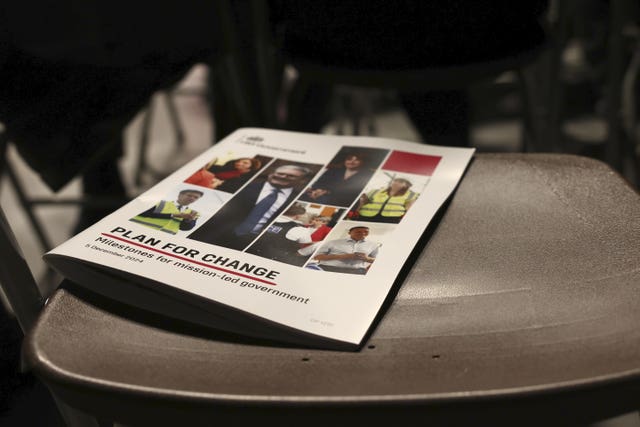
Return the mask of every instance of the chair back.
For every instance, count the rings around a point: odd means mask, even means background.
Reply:
[[[3,259],[0,263],[0,286],[6,297],[22,329],[26,333],[33,325],[44,303],[44,299],[40,291],[20,249],[3,210],[0,207],[0,253]]]

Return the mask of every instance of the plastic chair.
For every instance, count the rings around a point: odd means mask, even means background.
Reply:
[[[335,352],[258,342],[166,320],[101,299],[66,283],[49,301],[26,339],[26,357],[30,366],[60,400],[80,410],[129,425],[252,425],[269,422],[291,425],[407,424],[426,423],[453,425],[530,425],[561,424],[582,425],[640,409],[640,378],[640,196],[603,162],[567,155],[515,154],[478,154],[455,194],[423,238],[426,245],[416,250],[379,321],[360,352]]]
[[[297,129],[296,113],[303,109],[300,99],[296,99],[296,94],[306,94],[305,88],[315,84],[337,87],[344,86],[356,88],[419,92],[468,89],[471,85],[490,81],[506,71],[514,71],[518,77],[517,88],[522,99],[522,117],[523,123],[522,140],[523,151],[538,151],[539,134],[542,129],[539,115],[546,115],[545,108],[530,94],[541,90],[540,85],[534,86],[538,81],[526,75],[532,73],[527,68],[549,44],[541,43],[524,46],[520,53],[488,60],[468,62],[463,64],[387,66],[382,64],[362,65],[357,58],[347,64],[344,59],[337,60],[329,54],[320,56],[313,50],[313,46],[279,46],[279,41],[270,32],[269,23],[265,22],[269,14],[268,3],[259,0],[251,2],[252,8],[247,19],[251,19],[257,34],[255,52],[258,64],[270,64],[277,63],[273,56],[281,55],[284,62],[291,64],[298,72],[299,76],[297,89],[290,103],[289,110],[293,116],[291,126]],[[276,81],[270,74],[275,68],[266,66],[257,71],[259,82]],[[265,114],[264,122],[268,126],[269,121],[275,114],[270,112]],[[362,117],[356,116],[352,128],[359,129],[358,119]],[[425,51],[423,56],[428,59],[433,52]],[[555,77],[555,69],[550,69],[549,74]],[[274,95],[267,93],[263,97],[269,97]]]
[[[5,173],[11,184],[19,203],[22,208],[39,243],[44,251],[48,251],[54,247],[43,224],[38,218],[36,213],[37,207],[56,206],[84,206],[96,208],[110,208],[114,210],[119,207],[126,201],[121,198],[112,196],[90,197],[83,196],[71,197],[60,197],[55,195],[47,196],[33,196],[25,186],[23,181],[15,169],[7,153],[10,141],[6,133],[0,130],[0,177],[4,177]]]
[[[122,198],[110,196],[91,197],[83,196],[72,197],[46,196],[35,197],[31,195],[19,176],[7,155],[7,151],[10,141],[6,133],[0,130],[0,177],[6,174],[40,245],[46,252],[54,247],[44,226],[38,218],[36,211],[38,207],[55,206],[72,206],[110,209],[115,210],[125,202]],[[163,173],[155,170],[147,161],[150,139],[150,132],[152,125],[153,117],[157,102],[152,97],[147,108],[144,112],[143,121],[141,130],[137,164],[134,170],[134,183],[138,186],[142,185],[143,177],[148,176],[156,183],[163,177]],[[185,135],[173,97],[176,94],[181,94],[178,89],[172,92],[161,93],[165,100],[168,112],[169,120],[174,132],[174,137],[177,151],[184,149]]]
[[[41,310],[45,303],[45,299],[41,294],[39,289],[18,246],[17,242],[2,209],[0,207],[0,252],[4,256],[0,266],[0,283],[1,289],[10,305],[14,315],[24,333],[28,332],[33,326]],[[86,415],[71,408],[54,398],[57,406],[66,423],[71,427],[97,427],[97,421]]]

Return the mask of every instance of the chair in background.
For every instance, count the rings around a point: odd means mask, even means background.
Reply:
[[[460,63],[444,61],[440,66],[436,63],[428,65],[414,65],[395,61],[402,65],[372,64],[373,59],[353,57],[353,63],[342,54],[342,58],[334,58],[327,52],[318,53],[311,42],[285,43],[278,35],[274,36],[268,18],[273,13],[265,1],[254,1],[244,18],[250,21],[255,35],[255,62],[264,66],[253,68],[258,82],[275,82],[279,80],[273,75],[281,70],[272,64],[291,63],[300,76],[289,106],[290,121],[284,126],[296,130],[310,130],[305,127],[305,120],[298,117],[308,109],[309,105],[304,103],[308,88],[322,86],[319,91],[340,85],[391,90],[403,92],[418,92],[463,90],[475,83],[489,81],[505,71],[515,71],[519,75],[518,88],[523,99],[523,148],[529,151],[537,151],[541,138],[535,134],[539,132],[538,119],[541,113],[540,105],[531,108],[529,92],[541,91],[540,87],[530,87],[535,80],[522,78],[526,68],[547,46],[532,35],[531,40],[523,41],[521,50],[487,60],[461,59]],[[261,84],[261,91],[254,91],[249,99],[262,99],[257,105],[270,105],[264,100],[272,98],[271,109],[263,108],[263,116],[246,117],[246,125],[268,126],[273,122],[275,105],[273,91],[267,84]],[[231,14],[221,14],[222,21],[231,21],[225,25],[231,29],[239,27],[235,23],[238,19]],[[442,54],[450,46],[443,46],[440,52],[424,51],[420,59],[422,63],[436,53]],[[231,37],[241,38],[238,34],[231,33]],[[230,97],[242,96],[239,92]],[[340,49],[334,42],[333,48]]]
[[[635,104],[638,68],[637,48],[640,7],[637,2],[626,0],[580,2],[582,1],[550,1],[549,22],[549,32],[553,43],[534,67],[536,72],[526,77],[535,81],[544,91],[533,93],[532,105],[543,106],[542,114],[534,115],[539,123],[541,141],[538,146],[545,151],[585,154],[606,162],[636,186],[640,185],[640,154],[633,124],[636,120]],[[601,123],[606,135],[600,138],[593,131],[586,137],[574,137],[564,126],[571,121],[571,109],[578,110],[578,119],[589,119],[591,123]],[[578,41],[578,64],[562,64],[564,54],[571,51],[569,47],[572,41]],[[586,46],[591,46],[593,53]]]
[[[122,205],[124,199],[117,197],[101,196],[101,198],[81,196],[74,197],[50,196],[35,196],[31,194],[22,181],[14,166],[7,155],[10,142],[5,132],[0,132],[0,177],[7,176],[18,201],[26,216],[38,242],[44,251],[51,250],[54,246],[45,229],[38,217],[37,212],[37,207],[56,206],[86,206],[94,208],[109,208],[114,210]]]
[[[289,107],[293,120],[283,126],[299,130],[308,130],[296,116],[309,106],[304,103],[305,87],[321,84],[328,88],[338,85],[349,85],[353,87],[395,90],[438,90],[457,89],[489,82],[505,71],[515,72],[517,89],[521,102],[522,150],[536,152],[581,152],[584,147],[569,143],[563,129],[566,118],[567,89],[562,79],[562,57],[570,37],[568,27],[573,7],[581,7],[569,2],[550,1],[545,20],[547,43],[530,46],[517,54],[495,60],[471,62],[467,64],[408,68],[387,68],[371,66],[358,66],[358,58],[354,58],[354,65],[347,65],[344,58],[337,60],[329,55],[318,54],[312,45],[284,45],[273,33],[268,18],[271,12],[266,1],[252,1],[243,18],[252,23],[251,30],[254,34],[253,53],[260,67],[248,67],[232,52],[238,48],[237,17],[230,13],[234,2],[224,2],[228,13],[220,13],[218,17],[230,31],[228,36],[229,58],[235,58],[237,71],[244,68],[243,73],[231,73],[236,80],[234,84],[224,89],[230,92],[228,98],[255,99],[254,111],[238,120],[237,126],[282,126],[275,118],[276,98],[272,82],[278,81],[276,74],[282,69],[273,64],[290,63],[298,70],[299,80]],[[639,167],[635,136],[623,135],[623,117],[629,122],[632,91],[624,89],[634,85],[633,68],[627,69],[626,85],[622,79],[628,54],[625,47],[629,44],[637,7],[627,0],[617,0],[609,4],[609,36],[605,92],[607,110],[603,118],[608,130],[606,139],[600,142],[602,154],[597,156],[637,184]],[[260,84],[252,90],[247,89],[246,80],[252,71]],[[359,123],[364,117],[356,111],[353,115],[353,129],[360,130]],[[220,70],[225,81],[227,71]]]
[[[27,363],[61,401],[81,411],[128,425],[206,425],[215,424],[254,425],[258,422],[313,425],[391,424],[508,425],[587,424],[640,409],[640,274],[637,255],[640,251],[640,196],[606,165],[590,159],[564,155],[518,154],[478,154],[447,207],[424,236],[425,250],[416,252],[363,348],[357,352],[336,352],[258,342],[160,318],[93,296],[67,283],[52,296],[29,333],[25,345]]]
[[[39,219],[37,213],[38,207],[57,206],[73,206],[115,210],[123,204],[124,200],[120,197],[100,196],[101,197],[91,196],[63,197],[55,195],[47,196],[33,196],[27,189],[7,154],[8,149],[11,142],[5,132],[0,132],[0,177],[6,175],[17,198],[42,249],[48,251],[54,247],[45,228]],[[144,176],[150,176],[153,182],[159,181],[165,174],[154,169],[147,160],[153,120],[159,99],[165,101],[168,114],[169,122],[174,132],[176,150],[183,149],[185,141],[185,133],[174,100],[174,96],[203,96],[201,92],[178,88],[170,91],[159,92],[160,99],[152,97],[144,113],[141,130],[137,164],[134,170],[134,185],[141,186]]]

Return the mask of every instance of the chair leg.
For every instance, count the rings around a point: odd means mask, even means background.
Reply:
[[[605,158],[608,164],[613,168],[621,172],[623,168],[623,138],[621,114],[621,97],[625,58],[625,40],[622,32],[624,25],[628,18],[627,4],[620,0],[610,1],[610,19],[609,50],[607,61],[607,81],[606,88],[607,110],[607,137]]]
[[[524,152],[565,152],[565,146],[562,135],[562,106],[564,102],[564,96],[562,83],[558,76],[560,63],[559,62],[560,48],[556,47],[551,52],[545,52],[537,62],[523,69],[518,69],[518,77],[520,81],[519,89],[523,105],[523,137],[524,141],[523,148]]]
[[[639,412],[637,411],[617,416],[610,419],[597,422],[589,425],[589,427],[640,427],[640,419]]]
[[[165,94],[166,102],[170,120],[173,126],[176,140],[176,145],[178,149],[184,148],[185,136],[179,115],[173,96],[172,92],[166,92]]]
[[[534,105],[532,103],[530,86],[532,86],[530,80],[523,69],[518,69],[517,71],[519,83],[518,88],[520,95],[522,107],[522,119],[521,142],[521,147],[523,152],[531,152],[535,151],[536,143],[536,136],[535,123],[536,119],[534,115],[536,110]]]
[[[99,423],[95,418],[88,415],[71,407],[63,402],[58,398],[54,395],[54,400],[58,409],[67,425],[70,427],[100,427]]]
[[[6,174],[11,182],[19,202],[25,213],[41,245],[45,251],[52,250],[53,246],[37,218],[33,209],[34,205],[27,198],[26,193],[17,175],[8,161],[4,165],[4,170]]]
[[[624,158],[628,160],[625,165],[625,176],[632,181],[634,185],[640,186],[640,152],[638,152],[638,121],[637,116],[638,112],[636,106],[637,98],[636,94],[638,79],[640,76],[640,38],[636,36],[636,45],[622,82],[621,107],[622,120],[625,132],[624,147]]]
[[[140,138],[140,144],[138,152],[138,156],[134,181],[136,186],[140,186],[142,183],[142,174],[147,169],[146,156],[148,148],[150,136],[150,132],[152,121],[154,105],[153,99],[152,97],[144,114]]]

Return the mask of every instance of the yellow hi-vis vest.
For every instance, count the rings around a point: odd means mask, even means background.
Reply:
[[[362,206],[359,211],[359,214],[364,217],[373,217],[379,214],[384,217],[393,217],[397,218],[403,216],[406,212],[405,204],[409,201],[415,200],[418,196],[415,192],[408,190],[402,195],[390,197],[385,188],[381,190],[375,190],[366,195],[368,196],[369,202]]]
[[[173,234],[175,234],[179,231],[182,218],[156,218],[146,217],[138,215],[130,220],[136,222],[137,222],[156,229]],[[160,201],[155,207],[153,211],[155,213],[168,214],[189,213],[193,211],[188,208],[180,211],[174,202],[170,201]]]

